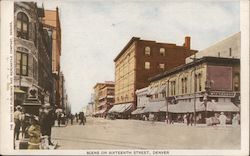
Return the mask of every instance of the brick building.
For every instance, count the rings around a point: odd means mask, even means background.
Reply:
[[[143,40],[139,38],[133,37],[118,55],[114,60],[115,64],[115,106],[112,110],[120,109],[118,105],[124,105],[124,111],[131,107],[136,108],[136,103],[135,90],[143,88],[149,85],[148,78],[155,75],[183,64],[185,63],[185,58],[195,53],[196,51],[190,49],[190,37],[185,37],[185,41],[182,47],[175,44],[167,43],[159,43],[155,41]]]
[[[60,65],[61,47],[61,29],[59,13],[59,9],[57,7],[56,10],[45,10],[44,15],[45,13],[45,15],[42,20],[43,20],[43,25],[44,27],[52,29],[52,71],[54,79],[53,78],[54,87],[53,85],[55,97],[53,100],[54,104],[58,107],[62,107],[60,106],[60,102],[62,97],[61,92],[62,88],[60,88]]]

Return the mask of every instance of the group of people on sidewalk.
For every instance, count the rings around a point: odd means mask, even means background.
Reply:
[[[54,114],[53,107],[50,106],[50,104],[45,104],[40,107],[39,112],[39,116],[37,116],[30,114],[25,113],[25,109],[23,107],[19,106],[16,107],[16,111],[14,113],[14,121],[15,125],[14,132],[14,140],[19,140],[20,127],[21,129],[22,127],[22,142],[19,142],[25,144],[25,140],[29,140],[27,142],[27,147],[24,145],[19,146],[19,148],[26,149],[49,149],[49,146],[53,146],[53,144],[51,140],[51,129],[54,124]]]

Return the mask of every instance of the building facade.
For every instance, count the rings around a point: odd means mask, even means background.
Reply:
[[[96,98],[96,105],[95,116],[99,116],[102,117],[106,116],[106,112],[111,108],[114,102],[114,94],[115,90],[114,89],[115,85],[113,81],[107,81],[104,83],[97,83],[95,87],[95,92],[98,98]]]
[[[50,30],[43,27],[41,19],[44,17],[43,11],[44,12],[43,8],[38,8],[36,3],[30,2],[14,2],[14,28],[15,38],[14,42],[15,48],[15,94],[15,105],[19,105],[23,106],[28,113],[34,114],[38,115],[38,108],[46,102],[49,102],[53,95],[52,92],[54,91],[49,87],[53,85],[51,79],[52,74],[50,69],[51,67],[51,37]],[[48,80],[47,83],[43,81]]]
[[[218,113],[223,112],[227,113],[228,118],[232,118],[232,113],[239,112],[240,98],[240,60],[232,58],[204,57],[184,65],[183,65],[150,78],[149,104],[148,107],[157,107],[154,112],[166,112],[171,114],[173,120],[177,120],[178,115],[186,113],[195,113],[196,121],[199,122],[204,122],[205,118],[213,116],[216,111]]]
[[[196,51],[190,49],[190,37],[186,37],[183,46],[179,46],[175,44],[165,43],[159,43],[155,41],[143,40],[139,38],[133,37],[118,55],[114,60],[115,64],[115,105],[131,105],[134,110],[136,107],[136,100],[135,91],[142,88],[147,87],[149,84],[148,78],[164,71],[169,70],[185,63],[185,58],[195,53]]]
[[[52,100],[55,102],[56,107],[61,107],[60,104],[60,103],[62,96],[60,93],[60,65],[61,47],[61,28],[60,21],[59,10],[57,7],[56,10],[45,10],[44,14],[45,14],[44,18],[43,19],[43,26],[48,28],[52,29],[52,71],[54,79],[53,78],[54,84],[53,88],[54,88],[55,99]]]
[[[218,42],[217,42],[211,46],[210,46],[207,48],[198,52],[195,57],[198,58],[200,58],[206,56],[222,57],[229,58],[236,58],[240,59],[241,43],[241,34],[242,33],[238,32]],[[194,58],[194,54],[186,59],[186,63],[187,63],[194,61],[190,58]]]

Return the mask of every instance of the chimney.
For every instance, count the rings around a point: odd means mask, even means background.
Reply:
[[[185,38],[185,43],[183,44],[184,48],[190,49],[190,43],[191,37],[187,36]]]

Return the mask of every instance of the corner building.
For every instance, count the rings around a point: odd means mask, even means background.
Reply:
[[[175,44],[167,43],[160,43],[155,41],[145,40],[135,37],[133,37],[122,50],[114,60],[115,64],[115,106],[112,108],[113,112],[123,113],[125,118],[131,113],[125,113],[136,108],[136,103],[135,90],[143,88],[149,85],[148,78],[178,66],[185,64],[185,58],[190,56],[197,52],[196,50],[190,50],[190,37],[185,37],[185,41],[182,47]]]

